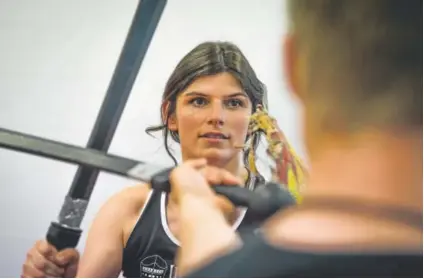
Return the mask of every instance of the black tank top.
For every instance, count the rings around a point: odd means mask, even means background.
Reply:
[[[131,234],[123,251],[123,261],[122,266],[123,276],[134,278],[142,277],[153,278],[173,278],[176,274],[176,267],[174,263],[176,252],[179,246],[179,242],[173,235],[168,226],[166,215],[166,205],[168,200],[167,193],[151,190],[142,209],[138,220]],[[239,217],[234,224],[233,228],[243,235],[244,233],[258,227],[263,220],[257,220],[251,215],[247,209],[243,208]],[[249,189],[254,190],[259,179],[253,176],[248,179],[246,184]]]

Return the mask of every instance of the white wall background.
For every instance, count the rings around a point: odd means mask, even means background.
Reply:
[[[137,0],[0,0],[0,126],[74,144],[85,145],[107,88],[137,3]],[[205,40],[229,40],[239,45],[245,53],[260,77],[268,85],[270,111],[277,119],[296,149],[304,155],[299,126],[299,105],[289,94],[282,76],[280,51],[281,37],[286,30],[284,0],[169,0],[162,18],[144,61],[109,152],[129,157],[169,164],[160,136],[155,140],[144,133],[146,126],[158,123],[160,98],[167,79],[179,59],[197,44]],[[27,251],[36,240],[44,237],[50,222],[56,218],[76,170],[76,166],[0,149],[0,277],[18,277]],[[99,178],[82,226],[86,233],[90,222],[102,203],[114,193],[135,182],[119,177],[102,173]],[[83,250],[86,234],[81,237],[79,248]]]

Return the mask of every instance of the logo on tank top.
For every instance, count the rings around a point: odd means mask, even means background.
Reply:
[[[173,265],[168,265],[168,264],[164,259],[157,255],[152,255],[154,256],[149,256],[143,259],[140,263],[140,275],[141,277],[152,278],[170,278],[174,277],[175,270],[175,266]]]

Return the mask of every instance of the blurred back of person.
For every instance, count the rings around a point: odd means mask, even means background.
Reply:
[[[302,204],[293,208],[282,211],[269,220],[260,236],[255,235],[240,248],[213,261],[190,275],[194,277],[371,277],[422,277],[423,224],[423,152],[422,129],[423,112],[422,65],[422,22],[423,2],[418,0],[289,0],[290,32],[284,43],[284,66],[291,89],[303,104],[304,134],[310,162],[310,172]]]
[[[304,104],[305,136],[312,171],[307,192],[310,202],[316,198],[337,198],[344,207],[369,208],[369,213],[373,214],[372,208],[387,209],[387,217],[393,219],[396,211],[422,213],[422,121],[423,117],[422,60],[422,1],[380,0],[361,0],[357,1],[341,0],[290,0],[291,33],[287,38],[285,50],[286,67],[292,89]],[[399,218],[405,223],[407,218]]]

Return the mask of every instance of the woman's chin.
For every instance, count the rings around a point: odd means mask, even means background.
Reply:
[[[203,151],[201,157],[205,158],[207,160],[209,165],[216,165],[218,166],[224,164],[230,160],[233,155],[234,154],[230,154],[229,150],[220,149],[214,148],[210,148],[208,149]]]

